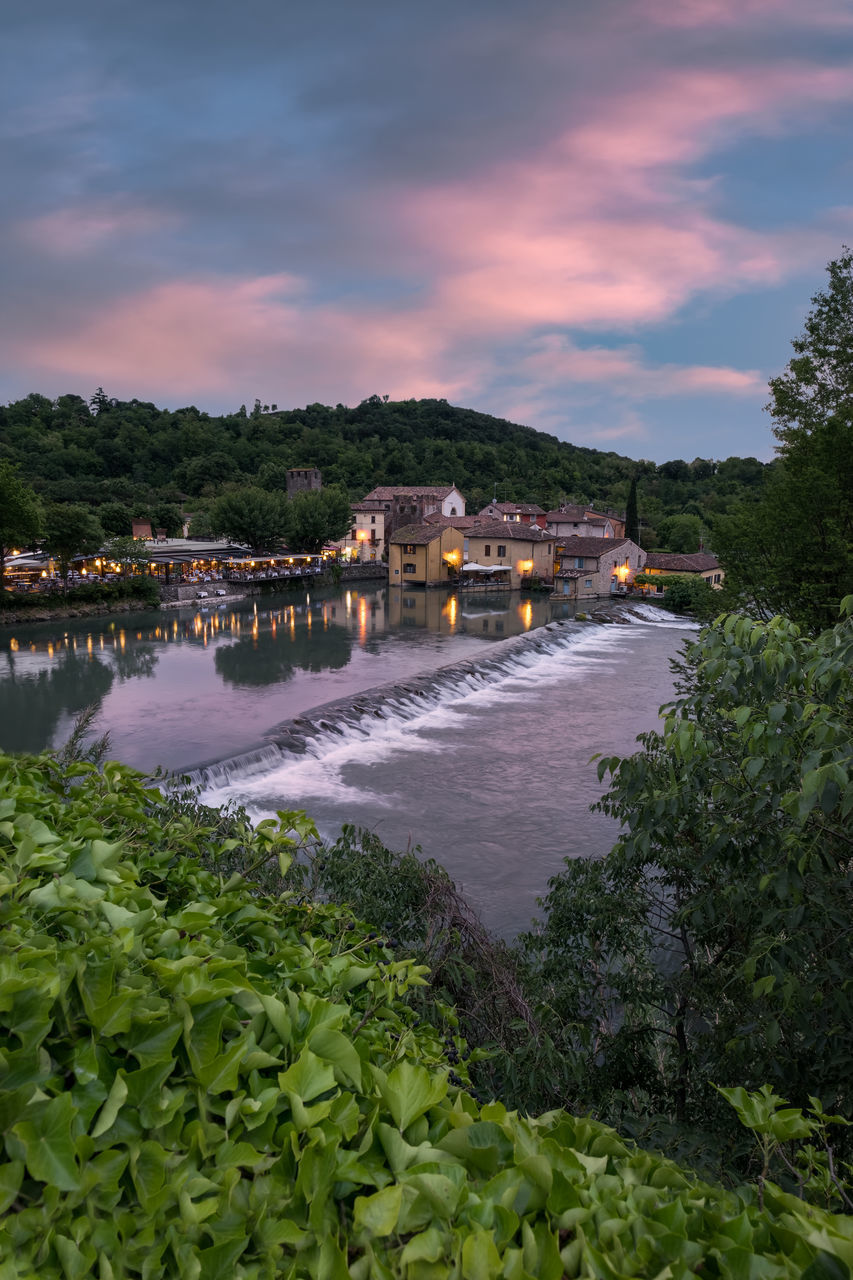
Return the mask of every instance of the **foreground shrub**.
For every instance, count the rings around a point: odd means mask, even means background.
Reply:
[[[408,992],[426,979],[421,967],[392,957],[344,909],[263,897],[242,875],[216,876],[195,857],[215,834],[120,767],[0,757],[0,1277],[6,1278],[233,1277],[559,1277],[566,1275],[842,1276],[853,1261],[851,1223],[804,1205],[767,1183],[761,1209],[753,1188],[728,1193],[625,1143],[604,1126],[559,1112],[523,1119],[496,1102],[482,1107],[449,1080],[441,1037],[409,1009]],[[313,835],[310,824],[292,815],[220,842],[226,857],[241,847],[249,868],[276,857],[285,871],[293,849]]]

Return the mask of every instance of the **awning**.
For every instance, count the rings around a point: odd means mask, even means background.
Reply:
[[[481,565],[475,562],[467,563],[462,566],[462,572],[468,572],[491,573],[492,571],[491,567]]]

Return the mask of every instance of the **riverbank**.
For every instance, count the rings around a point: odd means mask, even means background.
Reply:
[[[118,601],[80,602],[66,605],[59,601],[55,608],[42,602],[37,606],[0,611],[0,625],[25,625],[52,621],[65,618],[78,618],[154,610],[161,607],[159,603],[152,603],[149,599],[130,598]]]

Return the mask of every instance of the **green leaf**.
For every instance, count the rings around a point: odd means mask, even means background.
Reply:
[[[91,1132],[93,1138],[99,1137],[113,1125],[118,1114],[128,1095],[128,1088],[123,1070],[119,1070],[116,1074],[109,1093],[102,1107],[96,1123]]]
[[[36,1103],[26,1110],[32,1113],[32,1118],[23,1120],[13,1126],[11,1131],[24,1147],[27,1170],[32,1178],[63,1191],[77,1190],[80,1179],[71,1129],[74,1112],[74,1105],[70,1093],[65,1093],[45,1103]]]
[[[386,1078],[382,1072],[376,1072],[379,1091],[401,1132],[406,1130],[411,1123],[444,1098],[447,1092],[447,1081],[444,1075],[432,1074],[421,1065],[403,1061],[396,1066]]]
[[[403,1188],[402,1184],[393,1184],[368,1197],[360,1196],[355,1199],[354,1220],[356,1229],[366,1231],[370,1236],[383,1237],[390,1235],[395,1229],[399,1216],[402,1200]]]

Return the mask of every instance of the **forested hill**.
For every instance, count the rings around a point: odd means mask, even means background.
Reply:
[[[253,483],[269,489],[284,488],[284,470],[296,466],[319,466],[326,484],[340,484],[356,499],[378,483],[455,483],[465,494],[471,510],[483,505],[496,491],[500,499],[536,501],[547,508],[566,498],[624,511],[630,478],[641,477],[641,515],[650,526],[666,515],[688,512],[709,520],[760,485],[766,468],[754,459],[671,461],[658,465],[563,442],[550,435],[441,400],[388,401],[375,395],[353,408],[315,404],[285,412],[256,402],[254,408],[216,417],[192,407],[169,411],[146,402],[111,400],[100,388],[89,403],[73,394],[52,401],[36,393],[0,409],[0,457],[18,464],[21,476],[48,500],[86,502],[96,508],[113,502],[142,515],[175,503],[196,510],[231,485]]]

